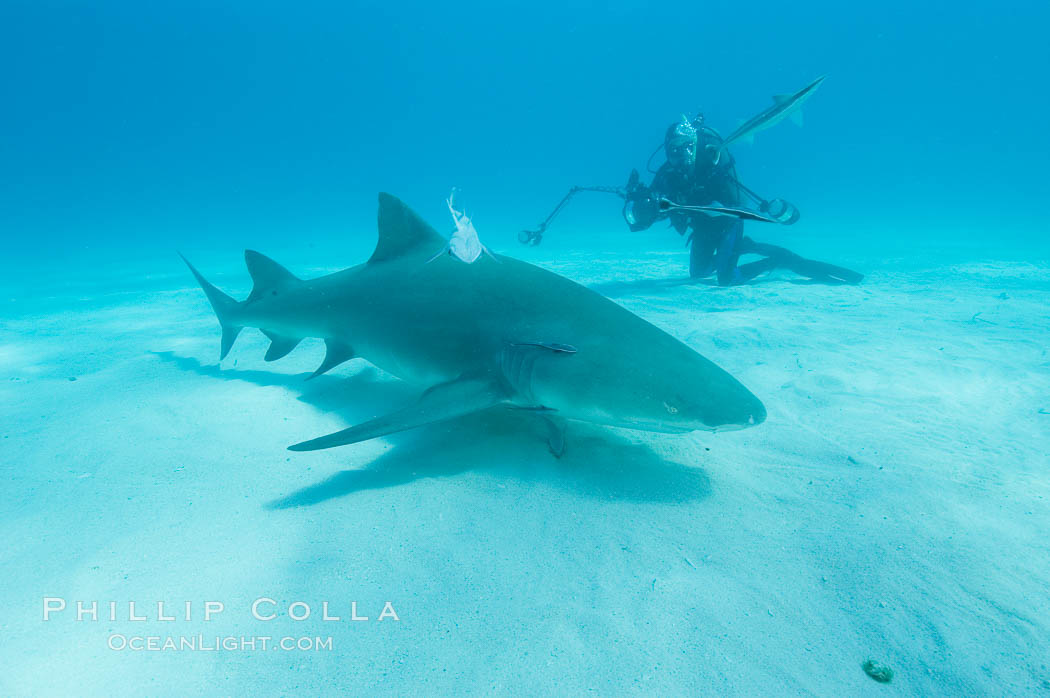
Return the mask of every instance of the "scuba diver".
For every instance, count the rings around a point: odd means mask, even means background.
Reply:
[[[685,116],[667,129],[662,147],[666,161],[654,174],[651,185],[647,187],[640,183],[637,170],[632,171],[626,187],[572,187],[537,229],[520,231],[519,240],[525,244],[537,245],[553,219],[579,191],[593,191],[616,194],[625,200],[622,214],[632,231],[645,230],[658,220],[667,219],[680,235],[689,232],[687,240],[690,247],[689,277],[700,280],[714,274],[720,287],[748,283],[763,273],[783,268],[822,284],[860,283],[864,275],[841,267],[803,258],[783,247],[757,242],[743,234],[744,220],[791,225],[799,220],[798,208],[781,199],[765,200],[740,182],[736,175],[735,162],[727,147],[738,141],[748,141],[757,133],[789,117],[801,124],[801,104],[808,100],[826,78],[822,76],[795,93],[775,96],[772,105],[744,123],[725,139],[705,124],[702,113],[691,121]],[[740,257],[749,254],[760,256],[760,260],[739,264]],[[756,206],[757,210],[743,206],[744,195]],[[649,158],[650,162],[662,146],[658,146]]]
[[[743,234],[743,224],[746,219],[792,224],[799,219],[799,211],[788,202],[777,199],[765,201],[742,185],[737,178],[734,160],[718,133],[704,125],[702,115],[691,122],[684,117],[667,128],[663,145],[666,161],[656,173],[649,188],[640,184],[634,171],[625,193],[624,217],[632,231],[645,230],[658,220],[667,219],[680,235],[689,231],[690,258],[689,273],[691,278],[700,279],[715,274],[719,286],[729,286],[747,283],[764,273],[781,268],[822,283],[859,283],[864,275],[831,264],[805,259],[783,247],[757,242]],[[742,192],[759,204],[758,213],[742,208]],[[760,260],[738,265],[740,257],[747,254],[762,256]]]

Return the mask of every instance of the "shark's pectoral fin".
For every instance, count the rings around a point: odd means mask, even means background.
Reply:
[[[800,127],[804,126],[803,125],[803,112],[800,107],[790,114],[790,118],[793,123]]]
[[[271,340],[271,344],[264,357],[264,361],[271,362],[282,358],[292,351],[300,342],[302,338],[294,338],[286,337],[264,330],[263,333]]]
[[[321,364],[306,380],[309,380],[323,374],[342,363],[354,358],[354,352],[351,346],[339,340],[329,338],[325,340],[326,346],[326,352],[325,357]]]
[[[480,378],[462,378],[434,386],[426,391],[415,405],[326,436],[297,444],[288,448],[293,451],[312,451],[355,443],[480,411],[507,401],[507,395],[498,381],[484,377]]]

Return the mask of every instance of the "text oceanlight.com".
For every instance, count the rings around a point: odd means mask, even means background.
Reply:
[[[255,651],[277,650],[286,651],[331,651],[333,647],[332,637],[283,637],[277,638],[270,636],[219,636],[207,637],[202,634],[194,636],[128,636],[121,634],[111,634],[108,640],[108,647],[113,650],[122,651]]]

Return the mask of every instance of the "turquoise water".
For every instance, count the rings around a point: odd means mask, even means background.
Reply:
[[[1047,692],[1050,451],[1050,244],[1043,209],[1049,198],[1045,36],[1050,10],[1042,4],[719,5],[614,3],[179,5],[11,2],[0,8],[4,106],[0,111],[0,476],[2,695],[1021,695]],[[257,248],[307,279],[363,263],[376,245],[376,193],[395,193],[445,236],[454,228],[444,199],[455,186],[486,247],[581,283],[678,339],[734,376],[765,404],[766,422],[736,432],[667,434],[572,421],[561,458],[552,455],[543,422],[520,410],[490,410],[331,450],[291,454],[285,447],[411,406],[425,389],[359,357],[307,383],[325,352],[314,335],[280,361],[264,362],[269,340],[249,328],[219,363],[219,323],[176,251],[184,253],[213,284],[242,301],[253,288],[241,252]],[[748,236],[865,273],[860,286],[812,285],[782,269],[734,288],[685,283],[689,251],[670,227],[629,232],[615,195],[583,192],[555,219],[540,247],[520,245],[517,232],[538,225],[572,185],[622,186],[660,144],[668,124],[699,111],[723,133],[824,73],[829,78],[804,106],[805,126],[782,122],[732,150],[742,183],[797,204],[803,217],[791,228],[747,222]],[[391,319],[412,333],[457,300],[421,297],[419,312]],[[880,684],[863,668],[868,659],[893,670]],[[253,647],[222,648],[224,638],[255,639]]]

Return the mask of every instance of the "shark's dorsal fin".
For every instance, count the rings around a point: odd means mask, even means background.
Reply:
[[[793,95],[783,94],[777,94],[772,97],[773,101],[778,105],[783,103],[788,102],[792,99]]]
[[[446,244],[446,240],[432,227],[428,224],[398,198],[386,193],[379,193],[378,240],[374,253],[369,260],[369,264],[392,260],[423,248],[429,254]]]
[[[245,250],[245,262],[254,283],[253,289],[248,298],[249,301],[254,300],[268,291],[274,290],[291,282],[300,281],[291,272],[273,260],[253,250]]]

